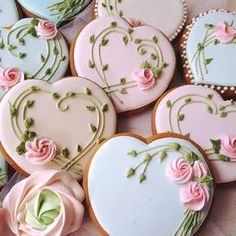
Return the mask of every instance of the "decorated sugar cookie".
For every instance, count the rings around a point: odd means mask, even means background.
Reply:
[[[7,166],[3,158],[0,156],[0,188],[4,186],[6,183],[8,179],[7,168]]]
[[[236,15],[231,12],[227,12],[223,10],[214,10],[201,14],[196,18],[193,19],[191,24],[187,26],[187,29],[183,35],[180,46],[184,63],[185,79],[187,83],[191,83],[205,85],[216,90],[225,97],[236,97],[236,74],[235,70],[236,62],[234,56],[236,52]]]
[[[125,19],[132,25],[140,25],[144,24],[151,25],[159,29],[171,40],[172,40],[176,37],[183,27],[187,17],[187,13],[186,4],[185,0],[175,0],[177,1],[169,0],[165,1],[159,0],[138,0],[140,1],[132,0],[96,0],[95,12],[95,16],[99,17],[103,17],[108,15],[117,16]]]
[[[54,24],[48,21],[28,18],[19,21],[10,29],[1,28],[0,31],[0,96],[4,95],[6,92],[18,83],[24,80],[37,79],[44,80],[50,82],[54,82],[66,74],[68,66],[68,49],[64,39]]]
[[[84,193],[80,185],[69,174],[64,171],[59,171],[49,170],[47,171],[40,171],[33,174],[31,176],[16,184],[8,194],[4,200],[3,205],[3,209],[7,214],[6,221],[10,229],[14,235],[25,235],[30,236],[41,235],[60,235],[67,236],[77,232],[81,226],[83,220],[84,210],[82,203],[84,199]]]
[[[216,182],[221,183],[236,181],[236,175],[235,171],[236,165],[236,130],[235,126],[236,114],[236,104],[232,100],[228,101],[224,101],[218,93],[211,89],[192,85],[189,85],[180,87],[170,92],[159,101],[156,106],[153,115],[153,129],[154,133],[168,132],[173,132],[188,136],[202,147],[206,153],[215,173]]]
[[[92,0],[40,0],[42,1],[34,0],[18,0],[19,4],[23,7],[23,11],[28,15],[34,15],[41,18],[50,20],[54,22],[58,25],[63,22],[71,19],[80,13],[91,1]]]
[[[90,163],[84,179],[84,188],[87,194],[87,201],[92,218],[103,234],[101,235],[121,235],[125,236],[136,235],[140,236],[151,235],[157,235],[161,236],[172,235],[178,236],[183,235],[189,236],[195,234],[199,229],[208,215],[211,206],[214,191],[213,178],[209,168],[204,158],[204,152],[199,149],[196,145],[180,136],[172,134],[164,134],[158,137],[146,140],[138,136],[122,134],[114,137],[105,142],[97,151]]]
[[[71,173],[76,179],[81,179],[83,172],[83,168],[86,161],[97,144],[115,133],[116,127],[116,115],[112,104],[102,89],[95,84],[86,79],[73,77],[60,80],[52,85],[44,81],[38,80],[25,81],[17,85],[6,94],[1,102],[0,117],[0,137],[2,146],[1,150],[4,156],[11,165],[18,171],[23,174],[31,174],[40,170],[54,169],[65,170]]]
[[[165,90],[168,86],[173,76],[175,68],[175,55],[172,46],[163,34],[156,29],[150,26],[132,27],[124,20],[113,17],[99,18],[93,21],[84,28],[77,37],[71,57],[71,65],[73,73],[82,76],[88,77],[101,86],[113,101],[117,112],[120,113],[131,111],[147,106],[158,98]]]
[[[19,19],[19,15],[18,10],[17,8],[14,0],[7,0],[5,1],[1,1],[0,6],[0,27],[9,27],[15,24]]]

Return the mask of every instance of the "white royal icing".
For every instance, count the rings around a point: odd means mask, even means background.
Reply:
[[[14,24],[18,21],[19,17],[18,11],[14,0],[7,0],[3,1],[3,0],[0,3],[0,27],[8,27]]]
[[[188,148],[197,154],[201,160],[205,163],[204,159],[199,150],[187,141],[177,138],[164,138],[154,141],[148,145],[137,139],[129,136],[120,136],[111,139],[99,148],[91,162],[88,173],[88,191],[90,203],[97,220],[100,225],[108,235],[117,236],[136,236],[157,235],[161,236],[174,235],[184,218],[185,207],[181,203],[179,196],[179,192],[180,186],[170,181],[166,173],[166,169],[171,160],[179,158],[181,156],[179,152],[172,151],[168,153],[168,157],[161,163],[158,157],[152,160],[149,165],[146,174],[146,180],[139,184],[139,175],[142,171],[144,166],[136,170],[136,175],[126,178],[126,171],[131,167],[137,166],[142,161],[144,156],[147,152],[143,152],[140,156],[132,157],[127,154],[132,150],[140,151],[158,146],[167,145],[173,143],[177,143]],[[194,229],[193,232],[197,231],[207,215],[211,204],[213,191],[210,191],[210,200],[202,212],[199,223]],[[153,149],[148,152],[152,154],[158,149]]]
[[[214,28],[208,30],[208,32],[213,34],[207,38],[212,42],[204,48],[204,53],[199,54],[199,57],[196,55],[199,44],[203,44],[204,38],[207,32],[206,24],[210,24],[214,25],[225,22],[230,25],[236,28],[236,17],[233,13],[229,13],[222,11],[215,11],[203,15],[193,21],[193,27],[191,30],[187,40],[186,50],[187,58],[191,71],[193,75],[193,79],[195,84],[201,84],[223,86],[236,86],[236,72],[235,68],[236,64],[235,58],[236,50],[236,46],[235,42],[223,43],[220,42],[215,45],[214,40],[216,39],[214,36]],[[204,62],[205,61],[208,60],[206,68]]]
[[[139,20],[149,25],[154,26],[164,32],[170,40],[173,40],[181,30],[185,22],[187,16],[186,9],[186,5],[185,1],[180,0],[176,1],[170,0],[163,1],[157,0],[124,0],[120,1],[116,0],[97,0],[97,5],[96,14],[100,17],[108,15],[111,15],[123,17],[128,20],[130,19]]]

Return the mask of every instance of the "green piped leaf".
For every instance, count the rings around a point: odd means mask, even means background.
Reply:
[[[158,38],[155,36],[154,35],[152,39],[154,43],[158,43]]]
[[[70,154],[69,151],[69,149],[67,148],[65,148],[61,150],[61,155],[66,158],[68,158]]]
[[[92,95],[92,93],[90,89],[89,88],[85,88],[85,93],[88,95]]]
[[[127,155],[131,156],[132,157],[136,157],[138,155],[137,151],[133,150],[131,150]]]
[[[129,40],[128,41],[128,37],[126,36],[124,36],[123,39],[124,44],[127,45]]]
[[[96,109],[96,107],[94,106],[86,106],[86,109],[90,111],[95,111]]]
[[[205,63],[204,61],[205,65],[209,65],[213,60],[213,58],[209,58],[205,59]]]
[[[108,104],[104,104],[104,106],[103,104],[101,108],[102,112],[107,112],[108,110]]]
[[[91,42],[89,43],[94,43],[95,41],[95,35],[92,35],[89,40]]]
[[[90,123],[89,126],[90,130],[94,133],[98,132],[97,131],[97,127],[94,125]]]
[[[212,147],[215,153],[218,154],[219,154],[221,147],[221,140],[217,139],[218,140],[211,139],[210,141],[212,145]]]
[[[16,153],[17,151],[18,155],[22,155],[26,152],[25,143],[26,142],[21,142],[16,148]]]
[[[24,121],[25,128],[28,129],[33,126],[34,122],[35,121],[31,118],[26,118]]]
[[[210,176],[205,176],[199,179],[201,180],[199,182],[202,184],[206,185],[210,188],[213,187],[214,182],[213,181],[214,179]]]
[[[171,108],[172,106],[172,104],[170,100],[169,99],[166,103],[167,108]]]

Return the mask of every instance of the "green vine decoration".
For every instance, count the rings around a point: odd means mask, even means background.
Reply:
[[[208,73],[208,67],[214,60],[214,58],[212,57],[206,57],[205,52],[206,48],[209,46],[216,46],[222,43],[215,37],[214,32],[215,25],[211,24],[205,24],[206,31],[205,35],[203,39],[200,43],[198,43],[196,51],[191,61],[191,63],[194,67],[196,69],[196,73],[199,79],[203,81],[205,80],[205,77]],[[234,22],[230,23],[232,24],[225,23],[232,26]],[[235,43],[236,41],[234,40],[230,43]]]
[[[116,99],[123,105],[123,102],[118,95],[123,94],[127,94],[129,89],[137,87],[137,82],[133,80],[128,82],[124,75],[124,77],[120,79],[120,83],[116,84],[110,85],[107,78],[106,72],[109,71],[110,67],[108,63],[103,61],[102,54],[102,49],[109,44],[109,35],[116,33],[121,35],[121,40],[123,41],[124,45],[128,45],[129,43],[133,43],[137,45],[137,53],[141,56],[147,56],[146,54],[150,53],[149,57],[151,57],[149,61],[145,60],[140,67],[144,69],[147,68],[152,69],[153,74],[157,77],[161,72],[167,65],[166,63],[163,63],[163,58],[162,53],[158,45],[158,40],[156,36],[153,36],[152,39],[134,39],[132,35],[135,30],[131,28],[127,29],[121,27],[117,25],[117,22],[112,22],[110,26],[102,31],[97,36],[91,35],[89,40],[92,45],[91,48],[91,58],[88,62],[88,67],[95,70],[104,85],[103,89],[104,89],[107,94],[112,95]],[[99,51],[96,55],[95,51]]]
[[[106,10],[107,14],[110,15],[116,16],[123,17],[123,12],[120,10],[119,9],[118,5],[122,3],[122,1],[125,1],[123,0],[104,0],[106,1],[102,3],[102,5]],[[114,3],[111,2],[113,1]]]
[[[31,73],[25,70],[23,70],[25,74],[26,79],[38,79],[48,81],[50,81],[57,71],[63,61],[65,61],[66,57],[63,53],[62,46],[60,42],[58,37],[53,38],[55,39],[45,40],[46,52],[39,55],[41,63],[39,67],[35,72]],[[23,50],[27,43],[27,38],[32,37],[37,39],[38,38],[36,30],[36,27],[38,23],[38,19],[32,19],[32,21],[28,24],[21,25],[17,27],[10,30],[5,39],[0,30],[0,56],[2,50],[6,50],[14,57],[20,60],[24,60],[29,55]],[[14,42],[17,41],[17,46]],[[2,66],[0,60],[0,66]]]
[[[32,129],[37,121],[34,118],[27,116],[27,111],[35,106],[35,101],[30,99],[32,94],[33,95],[42,93],[47,95],[55,101],[57,109],[62,112],[66,112],[70,110],[69,99],[82,99],[89,103],[88,104],[85,109],[89,112],[94,112],[97,118],[97,122],[95,124],[91,123],[88,124],[88,132],[91,132],[91,138],[89,142],[86,146],[82,147],[78,143],[75,148],[77,155],[71,156],[72,152],[65,147],[61,147],[58,154],[55,159],[51,161],[62,168],[61,169],[77,173],[82,174],[81,164],[78,162],[102,139],[102,135],[104,131],[105,123],[105,113],[109,110],[108,104],[101,104],[92,94],[91,90],[88,88],[85,89],[84,93],[79,93],[71,91],[67,92],[64,96],[56,92],[53,93],[49,91],[44,90],[36,86],[32,86],[32,87],[20,93],[13,103],[9,102],[9,110],[11,117],[11,122],[12,128],[15,134],[19,141],[19,145],[16,147],[16,151],[19,155],[23,155],[26,151],[25,146],[26,142],[34,139],[38,134]]]
[[[191,137],[190,133],[186,134],[181,130],[181,125],[184,121],[187,115],[184,113],[184,109],[189,106],[195,104],[201,104],[206,107],[206,112],[212,115],[223,119],[232,113],[236,113],[236,105],[233,100],[229,101],[223,105],[217,105],[213,100],[214,95],[210,94],[206,95],[206,96],[194,94],[189,94],[180,97],[173,102],[169,100],[166,103],[166,105],[169,110],[168,116],[170,131],[179,133]],[[217,157],[216,159],[212,158],[208,158],[212,161],[230,161],[230,158],[224,155],[220,154],[219,150],[219,144],[220,146],[219,140],[209,140],[210,145],[211,143],[211,148],[205,150],[208,156],[216,155]],[[177,107],[177,111],[173,109]]]
[[[63,0],[59,2],[51,5],[49,6],[48,7],[51,13],[50,15],[52,16],[56,16],[57,18],[57,25],[60,25],[63,21],[68,20],[72,18],[80,12],[85,7],[86,1],[87,0]]]
[[[193,166],[195,161],[201,160],[200,159],[197,154],[193,152],[188,148],[183,146],[178,143],[170,143],[168,144],[156,146],[142,150],[138,151],[139,150],[131,150],[127,155],[133,158],[143,157],[139,164],[134,167],[128,169],[126,176],[130,178],[134,176],[139,172],[139,182],[140,184],[147,180],[147,176],[148,168],[153,160],[154,158],[158,158],[161,163],[167,159],[170,152],[176,152],[180,153],[183,157],[185,159]],[[201,217],[202,213],[199,211],[186,210],[184,215],[184,219],[178,229],[174,235],[177,236],[183,236],[192,235],[194,232],[194,230],[199,224],[202,220]],[[201,178],[196,179],[196,181],[211,188],[213,185],[213,178],[209,175]]]
[[[0,187],[4,186],[7,182],[8,178],[7,174],[1,167],[0,170]]]

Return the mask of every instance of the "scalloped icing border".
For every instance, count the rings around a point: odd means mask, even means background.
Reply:
[[[179,0],[182,2],[184,10],[184,14],[183,16],[182,23],[178,28],[175,33],[173,33],[169,38],[168,36],[169,41],[171,41],[172,42],[180,33],[184,27],[187,20],[188,13],[187,9],[187,5],[186,0]],[[95,18],[99,18],[100,17],[98,13],[98,5],[100,0],[96,0],[94,4],[94,14]]]
[[[224,9],[220,9],[216,10],[210,10],[203,13],[201,13],[196,17],[193,18],[191,23],[190,24],[186,26],[186,33],[185,31],[182,37],[183,40],[180,45],[181,51],[181,58],[183,62],[184,76],[187,81],[191,84],[195,84],[194,76],[191,70],[189,62],[187,56],[187,43],[189,35],[195,23],[202,17],[215,12],[222,12],[229,13],[235,16],[236,18],[236,12],[234,11],[228,11]],[[236,97],[236,85],[235,87],[231,86],[224,86],[208,85],[199,84],[196,86],[202,86],[204,87],[213,89],[217,91],[221,94],[223,95],[228,91],[233,92],[235,95]]]

